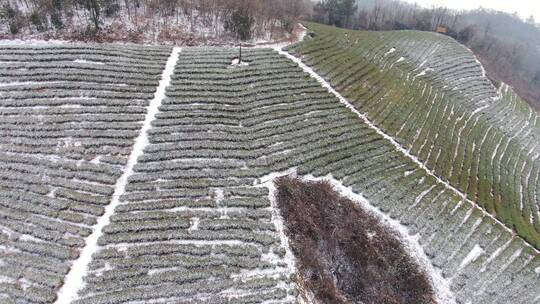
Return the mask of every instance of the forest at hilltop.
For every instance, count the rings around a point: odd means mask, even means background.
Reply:
[[[185,45],[220,44],[241,41],[274,41],[290,38],[299,18],[306,13],[308,0],[123,0],[5,0],[0,6],[0,39],[24,38],[53,39],[106,42],[111,41]]]

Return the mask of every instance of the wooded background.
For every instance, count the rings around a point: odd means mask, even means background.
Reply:
[[[5,27],[0,30],[4,37],[29,35],[42,33],[45,38],[54,37],[64,37],[80,40],[90,40],[94,37],[99,37],[109,33],[115,38],[113,34],[119,35],[125,33],[126,39],[131,41],[144,40],[152,42],[167,40],[176,40],[182,42],[193,40],[214,40],[233,39],[244,40],[259,39],[274,40],[292,32],[294,26],[301,16],[306,16],[308,0],[2,0],[0,15]]]

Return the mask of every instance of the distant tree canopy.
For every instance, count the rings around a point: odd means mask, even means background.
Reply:
[[[246,7],[239,7],[229,16],[227,16],[224,25],[225,30],[230,32],[235,33],[240,40],[247,40],[251,38],[251,33],[254,21],[252,14]]]
[[[350,26],[351,17],[354,15],[357,8],[355,0],[323,0],[323,1],[316,3],[313,9],[314,14],[313,16],[316,21],[340,27],[346,27]]]
[[[315,2],[311,18],[313,21],[341,27],[370,30],[401,30],[410,29],[428,31],[435,31],[440,25],[447,28],[446,34],[471,48],[487,67],[488,75],[496,83],[503,81],[514,87],[519,95],[540,110],[540,27],[532,16],[523,21],[515,14],[510,14],[491,10],[481,9],[470,11],[456,11],[444,7],[422,8],[415,4],[394,0],[323,0]]]
[[[27,32],[40,32],[60,30],[65,29],[68,24],[78,26],[82,24],[86,26],[89,34],[98,32],[114,18],[121,17],[124,23],[132,23],[134,27],[139,27],[141,23],[146,21],[145,26],[149,23],[155,28],[164,23],[187,27],[187,31],[193,32],[202,28],[209,28],[215,36],[223,35],[225,30],[242,40],[249,39],[254,36],[260,36],[277,29],[290,32],[297,21],[307,10],[309,0],[2,0],[0,6],[0,21],[9,24],[9,30],[10,34],[16,34],[23,30]],[[0,35],[2,30],[0,26]]]

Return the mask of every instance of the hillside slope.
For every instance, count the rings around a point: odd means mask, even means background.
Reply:
[[[539,122],[537,113],[507,87],[497,91],[485,76],[485,72],[471,52],[450,38],[442,35],[418,31],[376,32],[347,31],[316,24],[308,24],[315,36],[290,48],[291,52],[299,57],[327,80],[362,113],[406,148],[439,176],[467,195],[467,198],[479,204],[536,247],[540,247],[540,214],[539,210],[540,172]]]
[[[58,289],[67,278],[85,282],[76,285],[77,303],[168,302],[208,303],[296,303],[299,290],[294,283],[294,270],[272,203],[272,193],[267,184],[272,178],[296,171],[298,175],[326,177],[358,194],[403,225],[447,281],[457,303],[538,303],[540,255],[482,208],[477,208],[402,149],[387,134],[360,115],[336,91],[330,91],[307,67],[289,54],[269,49],[246,49],[242,57],[248,65],[230,65],[238,51],[226,48],[145,48],[122,45],[1,46],[0,69],[0,131],[4,141],[0,147],[1,166],[0,203],[0,298],[1,302],[41,303],[70,302]],[[154,94],[166,62],[176,64],[170,82],[159,82],[160,88],[166,88],[164,97]],[[134,160],[134,145],[142,135],[142,154]],[[88,246],[89,235],[99,235],[97,246]],[[88,264],[78,256],[81,251],[92,253]],[[128,180],[120,192],[115,191],[121,176]],[[77,272],[69,265],[90,266],[86,272]],[[105,85],[95,74],[112,75]],[[345,78],[354,73],[347,64],[342,73]],[[119,204],[110,214],[103,211],[114,202]],[[159,96],[161,105],[156,109],[150,106]],[[150,121],[148,130],[140,127]]]
[[[120,177],[145,115],[148,102],[152,97],[169,53],[170,48],[109,45],[46,45],[23,46],[1,46],[0,65],[0,249],[0,293],[4,298],[0,302],[6,303],[6,295],[22,302],[52,302],[55,298],[55,290],[60,287],[73,259],[77,258],[79,249],[85,246],[85,241],[110,200],[116,180]]]

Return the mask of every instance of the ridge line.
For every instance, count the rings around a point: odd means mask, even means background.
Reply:
[[[153,98],[149,103],[143,124],[133,146],[126,165],[121,176],[117,179],[110,203],[106,205],[104,214],[98,218],[97,222],[93,227],[92,233],[85,240],[85,244],[80,253],[79,257],[73,261],[70,269],[64,279],[64,283],[57,293],[56,304],[67,304],[77,299],[79,291],[84,287],[84,283],[83,279],[86,274],[93,255],[99,247],[97,243],[103,232],[103,228],[108,225],[116,207],[120,202],[120,196],[124,194],[129,178],[133,173],[134,166],[137,164],[138,159],[143,153],[144,148],[148,145],[148,130],[152,127],[151,124],[159,111],[159,107],[166,96],[165,91],[170,84],[172,75],[182,49],[174,46],[163,70],[160,80]]]
[[[280,48],[274,48],[280,55],[284,56],[298,65],[303,71],[307,73],[318,82],[339,100],[343,104],[366,123],[373,130],[391,143],[395,149],[411,160],[422,169],[430,176],[434,177],[436,181],[452,192],[463,200],[467,202],[500,225],[512,234],[512,238],[516,237],[522,240],[526,246],[530,247],[536,254],[540,253],[540,251],[522,237],[518,235],[515,231],[502,222],[475,202],[466,197],[468,196],[437,175],[415,156],[411,154],[399,143],[391,136],[387,134],[373,123],[365,114],[361,113],[338,92],[321,76],[310,67],[303,63],[302,60],[287,52]]]

